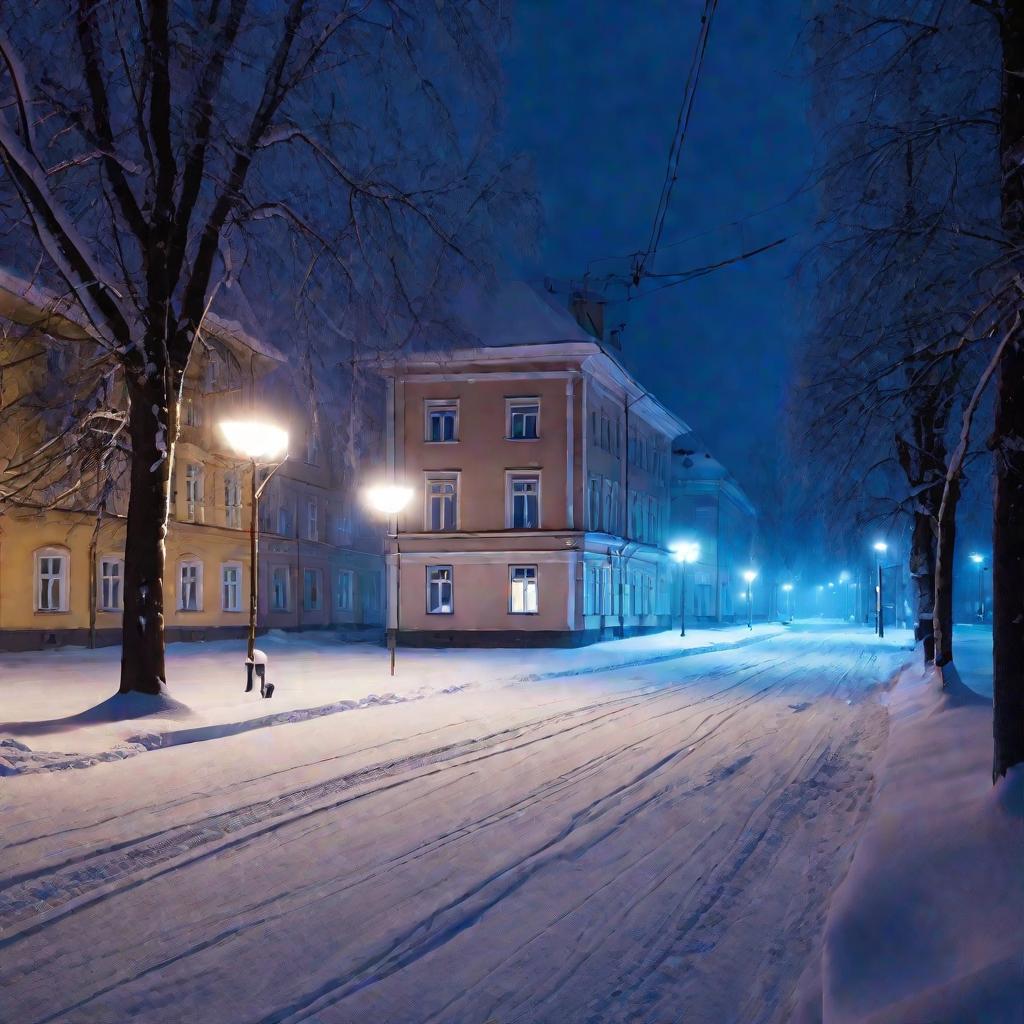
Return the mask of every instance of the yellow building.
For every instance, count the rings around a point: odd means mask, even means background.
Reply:
[[[297,392],[283,353],[232,323],[211,316],[208,333],[196,348],[184,383],[170,504],[165,587],[166,639],[195,640],[244,635],[248,619],[250,513],[248,467],[228,450],[217,427],[222,420],[254,413],[278,423],[289,431],[291,453],[262,496],[258,592],[259,626],[288,629],[375,625],[383,623],[381,529],[361,519],[320,434],[330,434],[330,424],[311,415],[309,398]],[[123,394],[102,352],[63,309],[23,281],[0,272],[0,649],[32,649],[50,645],[119,643],[122,600],[124,528],[127,497],[122,431]]]

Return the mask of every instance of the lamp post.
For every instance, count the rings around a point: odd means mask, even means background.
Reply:
[[[247,691],[252,690],[255,659],[255,640],[258,600],[257,596],[258,562],[258,500],[274,473],[287,458],[288,432],[272,424],[256,420],[221,421],[220,428],[228,444],[236,453],[249,461],[251,478],[250,551],[249,617],[247,646]],[[277,463],[261,483],[257,484],[257,470],[259,463]]]
[[[756,571],[752,570],[747,570],[743,572],[743,577],[746,583],[746,595],[748,618],[748,630],[752,630],[752,584],[757,575]]]
[[[394,529],[391,535],[395,541],[395,578],[394,627],[387,625],[386,630],[387,642],[390,658],[390,675],[395,676],[397,636],[400,624],[400,588],[401,576],[399,527],[398,516],[412,498],[413,492],[411,488],[393,483],[370,486],[364,493],[365,499],[370,507],[393,520]]]
[[[686,564],[698,560],[700,552],[699,544],[695,542],[680,541],[672,544],[671,548],[674,558],[680,565],[681,589],[680,637],[685,637]]]
[[[782,584],[782,589],[786,596],[786,614],[788,622],[792,623],[793,619],[792,608],[792,599],[793,583],[786,583]]]
[[[984,566],[984,556],[978,553],[971,553],[969,556],[970,560],[976,565],[978,572],[978,615],[979,619],[983,624],[985,616],[985,605],[984,572],[987,567]]]
[[[887,542],[879,541],[874,543],[873,548],[876,553],[876,560],[877,576],[875,609],[876,617],[875,631],[880,638],[884,638],[883,603],[883,572],[882,559],[888,548]]]

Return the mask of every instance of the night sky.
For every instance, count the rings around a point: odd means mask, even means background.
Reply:
[[[812,155],[799,0],[783,0],[769,7],[747,0],[721,3],[713,23],[703,74],[656,269],[681,270],[721,259],[785,235],[798,234],[782,248],[702,279],[609,307],[608,322],[627,324],[622,340],[629,361],[645,384],[695,428],[757,498],[776,463],[773,443],[790,374],[790,357],[798,336],[801,300],[791,277],[805,244],[812,205],[805,191]],[[510,146],[531,155],[547,223],[538,250],[522,270],[528,277],[582,278],[589,260],[636,251],[647,243],[703,4],[695,0],[624,5],[615,0],[518,0],[513,16],[514,32],[507,59],[507,130]],[[593,274],[628,268],[628,260],[591,264]]]

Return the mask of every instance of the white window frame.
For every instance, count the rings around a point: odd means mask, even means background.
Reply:
[[[542,402],[540,396],[521,396],[523,397],[506,398],[506,440],[517,442],[528,442],[540,440],[542,436],[541,431]],[[531,406],[536,406],[536,437],[515,437],[513,433],[513,417],[515,412]]]
[[[424,531],[436,533],[454,532],[458,531],[461,520],[461,473],[457,471],[429,471],[424,473]],[[436,483],[450,483],[454,485],[454,524],[444,525],[436,529],[433,526],[431,484]]]
[[[270,566],[270,584],[268,597],[270,605],[270,611],[280,613],[291,611],[291,574],[289,566],[283,565]],[[284,579],[284,605],[277,603],[277,579]]]
[[[303,569],[302,592],[303,612],[315,612],[320,611],[324,608],[323,596],[323,571],[318,568],[307,567]],[[306,582],[310,577],[314,580],[316,599],[316,603],[307,603],[307,589]]]
[[[56,546],[47,546],[34,551],[33,568],[33,607],[36,612],[47,614],[65,612],[69,611],[70,552],[67,548]],[[51,560],[55,558],[61,558],[59,571],[54,575],[48,561],[46,579],[51,581],[51,585],[47,586],[47,604],[44,608],[41,598],[43,579],[43,559]],[[58,583],[56,606],[51,606],[52,591],[52,580]]]
[[[221,610],[225,612],[243,612],[243,568],[241,563],[237,561],[229,561],[221,564],[220,580]],[[226,573],[230,570],[234,571],[237,575],[233,585],[235,589],[235,602],[233,607],[228,599],[229,585]]]
[[[224,486],[225,521],[227,528],[241,529],[242,519],[242,486],[241,475],[233,470],[225,473],[223,482]]]
[[[539,614],[539,568],[537,564],[514,564],[508,566],[508,585],[509,589],[508,606],[509,614],[520,615],[534,615]],[[523,575],[524,584],[522,598],[523,608],[519,609],[515,608],[516,600],[516,573],[532,573],[532,577]],[[529,608],[530,587],[528,583],[532,578],[532,587],[533,607]]]
[[[505,497],[506,501],[505,516],[507,529],[530,530],[538,530],[542,528],[542,473],[538,470],[506,470],[505,477]],[[537,522],[535,526],[514,526],[514,516],[515,482],[528,480],[536,482],[537,514]]]
[[[185,517],[187,522],[202,522],[204,517],[203,513],[204,497],[204,466],[200,463],[188,462],[185,467]]]
[[[336,610],[344,612],[353,612],[355,604],[354,600],[355,588],[355,574],[353,570],[343,569],[338,571],[336,601]]]
[[[97,607],[100,612],[119,612],[123,610],[124,604],[124,559],[118,554],[106,554],[100,556],[97,561]],[[105,598],[105,584],[110,581],[112,587],[116,581],[117,598],[112,603]],[[107,575],[106,566],[117,566],[117,575]]]
[[[434,564],[426,566],[426,613],[430,615],[445,615],[454,614],[454,572],[452,564]],[[450,598],[447,609],[443,608],[444,601],[439,599],[439,606],[436,610],[432,608],[432,589],[436,581],[440,590],[444,583],[447,582]],[[446,571],[448,575],[446,580],[435,581],[431,575],[436,571]]]
[[[460,412],[458,399],[424,399],[424,443],[438,445],[457,443],[460,439]],[[434,440],[432,436],[432,420],[434,415],[452,412],[454,417],[453,430],[453,437],[449,439]]]
[[[203,612],[203,581],[204,573],[202,560],[195,557],[183,558],[178,561],[177,582],[178,599],[176,608],[181,612]],[[189,580],[190,583],[195,582],[196,607],[186,607],[185,579],[184,572],[185,568],[196,568],[195,578]]]
[[[307,520],[306,524],[307,528],[307,539],[314,542],[319,540],[319,527],[318,504],[315,498],[311,498],[306,501]]]

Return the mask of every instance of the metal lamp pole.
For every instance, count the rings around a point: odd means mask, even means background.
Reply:
[[[685,559],[681,562],[681,590],[680,627],[680,637],[685,637],[686,633],[685,628],[685,612],[686,590],[686,562]]]
[[[747,583],[747,589],[746,596],[747,600],[748,622],[747,621],[748,630],[752,630],[752,586],[750,580]]]

